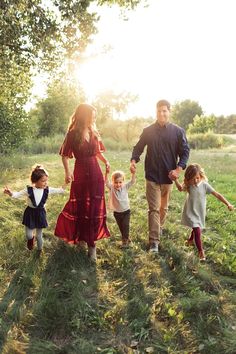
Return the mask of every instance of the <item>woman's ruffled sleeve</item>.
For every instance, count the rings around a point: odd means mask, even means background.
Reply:
[[[59,153],[61,156],[65,156],[69,158],[73,158],[73,138],[71,132],[68,132],[65,137],[64,141],[60,149]]]

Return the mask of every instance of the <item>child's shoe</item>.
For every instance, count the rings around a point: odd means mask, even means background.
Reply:
[[[203,251],[199,251],[198,256],[199,256],[199,260],[201,261],[205,261],[206,259],[204,251],[202,250]]]
[[[88,249],[88,256],[92,261],[96,262],[97,257],[96,256],[96,246],[93,247],[89,246]]]
[[[30,250],[32,250],[34,246],[34,237],[31,239],[27,240],[27,248]]]
[[[131,240],[129,239],[123,239],[122,242],[121,247],[122,249],[129,248],[129,247],[131,244]]]
[[[189,239],[185,241],[185,245],[188,246],[194,246],[194,240],[193,239]]]

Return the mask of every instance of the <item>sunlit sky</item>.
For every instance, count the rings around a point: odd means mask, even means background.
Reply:
[[[77,71],[77,75],[84,86],[89,100],[102,91],[112,89],[117,92],[124,91],[139,95],[139,100],[130,107],[126,115],[151,116],[155,115],[155,104],[158,99],[167,98],[172,104],[187,99],[197,101],[201,106],[205,114],[228,115],[236,112],[236,49],[235,38],[236,32],[235,9],[235,0],[148,0],[149,8],[139,5],[136,10],[125,12],[129,21],[124,21],[120,15],[120,10],[117,6],[98,8],[101,18],[98,26],[99,32],[94,38],[94,42],[88,48],[86,55],[88,59]],[[111,50],[105,54],[94,56],[93,54],[100,51],[102,47],[111,45]]]

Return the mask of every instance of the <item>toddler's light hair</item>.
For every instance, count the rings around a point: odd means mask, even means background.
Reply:
[[[117,170],[113,172],[111,176],[112,182],[113,182],[117,181],[115,180],[119,178],[123,178],[123,180],[125,180],[125,176],[124,172],[120,170]]]

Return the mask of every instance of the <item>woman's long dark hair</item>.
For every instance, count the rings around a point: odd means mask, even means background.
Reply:
[[[68,131],[75,131],[75,141],[80,147],[83,142],[84,142],[85,138],[84,133],[87,128],[89,129],[91,136],[95,136],[99,137],[99,134],[97,130],[96,125],[93,119],[93,115],[95,111],[96,114],[96,109],[94,106],[87,104],[83,103],[83,104],[78,105],[73,115],[71,116],[70,121],[68,128]]]

